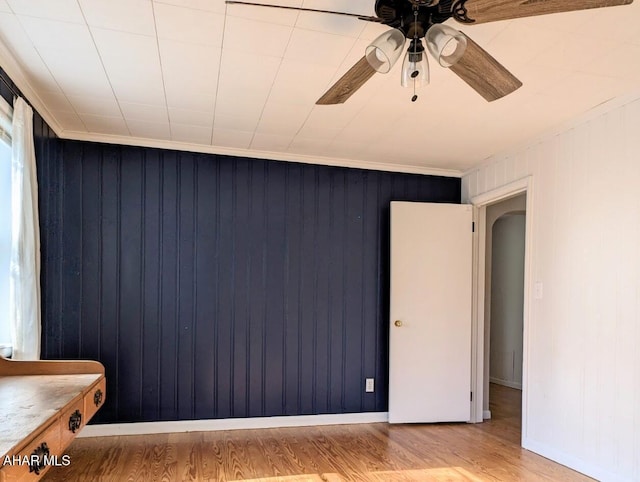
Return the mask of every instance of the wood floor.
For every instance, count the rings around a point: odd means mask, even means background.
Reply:
[[[354,481],[537,481],[576,481],[591,480],[569,469],[520,448],[520,391],[492,385],[492,420],[481,424],[388,425],[384,423],[352,425],[275,429],[76,439],[66,452],[71,458],[71,466],[54,468],[44,477],[44,481],[225,481],[249,480],[253,482]]]

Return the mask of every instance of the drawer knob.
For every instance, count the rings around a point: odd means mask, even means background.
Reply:
[[[79,429],[82,421],[82,416],[81,411],[77,410],[70,416],[68,425],[71,432],[74,433]]]
[[[94,403],[96,407],[100,406],[103,400],[103,392],[100,390],[102,389],[97,389],[94,395]]]
[[[50,451],[45,441],[38,446],[32,453],[28,463],[29,468],[29,472],[35,472],[36,475],[39,475],[40,471],[44,469],[46,466],[44,458],[50,456]],[[37,462],[34,461],[37,460]]]

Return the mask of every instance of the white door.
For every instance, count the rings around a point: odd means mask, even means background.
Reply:
[[[417,423],[466,421],[470,419],[472,256],[472,205],[391,202],[391,282],[390,307],[389,418],[389,423]]]

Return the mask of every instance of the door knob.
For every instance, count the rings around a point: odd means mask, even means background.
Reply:
[[[403,324],[401,320],[396,320],[394,323],[395,326],[397,327],[401,327],[402,325]]]

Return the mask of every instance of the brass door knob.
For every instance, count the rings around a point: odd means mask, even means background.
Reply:
[[[401,320],[396,320],[394,323],[395,326],[397,327],[401,327],[402,325],[403,324]]]

